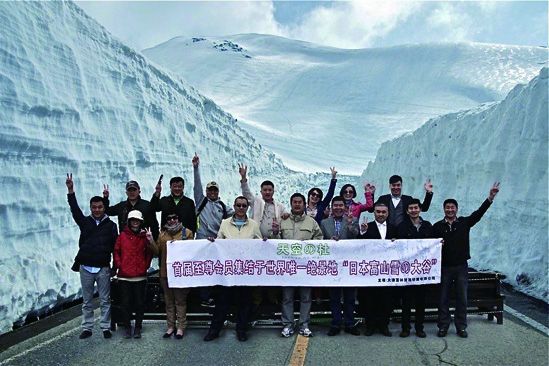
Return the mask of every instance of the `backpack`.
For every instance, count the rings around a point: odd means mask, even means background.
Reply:
[[[201,202],[196,212],[196,213],[197,219],[204,208],[208,201],[207,197],[204,197],[204,198]],[[227,218],[227,211],[226,206],[223,201],[220,200],[219,203],[221,204],[223,212],[223,214],[222,218],[225,219]]]

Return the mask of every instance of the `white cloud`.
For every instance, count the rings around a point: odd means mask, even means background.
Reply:
[[[308,13],[300,24],[284,28],[284,33],[289,37],[341,48],[363,48],[371,45],[373,41],[384,36],[391,31],[421,6],[421,3],[409,1],[351,1],[347,2],[336,2],[326,6],[321,6]]]

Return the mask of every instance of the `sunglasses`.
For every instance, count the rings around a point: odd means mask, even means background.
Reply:
[[[176,220],[178,220],[178,216],[168,216],[167,219],[167,221]]]
[[[345,190],[344,193],[347,193],[354,194],[354,190]]]
[[[134,187],[131,187],[126,190],[128,191],[137,191],[138,189]]]
[[[310,194],[310,196],[317,197],[321,196],[320,195],[319,193],[314,192]]]
[[[235,207],[240,208],[246,208],[249,206],[246,204],[235,204]]]

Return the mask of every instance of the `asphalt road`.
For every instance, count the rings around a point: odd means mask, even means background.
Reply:
[[[132,365],[262,365],[289,365],[297,338],[280,338],[278,328],[253,329],[249,332],[250,338],[246,343],[238,342],[233,329],[225,329],[220,338],[211,342],[203,342],[202,337],[207,333],[205,328],[189,328],[182,340],[160,338],[165,329],[164,321],[146,321],[142,340],[123,339],[121,331],[115,332],[112,339],[104,340],[97,326],[92,338],[84,340],[78,340],[80,319],[75,318],[13,346],[0,354],[0,365]],[[327,326],[318,324],[311,326],[315,336],[309,339],[304,358],[304,365],[506,365],[548,365],[548,336],[520,321],[507,317],[501,326],[481,316],[469,316],[469,339],[460,339],[452,330],[446,338],[436,338],[436,324],[432,322],[426,324],[427,339],[419,339],[412,334],[408,339],[398,338],[399,323],[391,323],[390,328],[395,335],[391,338],[375,335],[371,337],[343,334],[333,337],[326,336]]]

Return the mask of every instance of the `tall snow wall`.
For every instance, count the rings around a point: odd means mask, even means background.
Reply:
[[[149,200],[160,173],[167,179],[179,174],[186,179],[186,194],[192,197],[192,157],[196,151],[201,157],[202,182],[215,179],[220,185],[223,200],[230,203],[240,191],[237,162],[248,163],[252,188],[267,177],[277,183],[278,197],[286,199],[292,192],[304,190],[312,184],[328,184],[327,176],[320,174],[309,176],[289,171],[275,155],[258,145],[252,136],[237,126],[235,119],[185,83],[154,67],[142,56],[115,39],[101,26],[72,2],[0,2],[0,176],[3,192],[0,198],[0,231],[3,237],[0,254],[0,333],[7,331],[31,311],[42,310],[79,294],[79,276],[69,269],[77,250],[78,230],[70,215],[64,182],[67,171],[74,174],[77,198],[85,213],[89,211],[89,198],[102,192],[103,182],[110,185],[112,203],[125,199],[124,183],[134,178],[141,184],[143,197]]]
[[[501,189],[493,204],[480,222],[472,229],[470,266],[480,269],[497,270],[507,275],[507,280],[527,293],[543,300],[548,301],[548,69],[543,67],[538,75],[526,85],[518,85],[500,102],[457,113],[445,115],[431,120],[414,132],[382,144],[374,162],[370,162],[360,179],[374,181],[381,191],[388,192],[388,179],[393,173],[403,176],[404,193],[423,199],[423,181],[430,177],[434,184],[434,197],[430,210],[422,215],[433,222],[443,218],[442,201],[451,197],[458,200],[460,216],[468,215],[478,208],[487,196],[493,181],[501,181]]]

